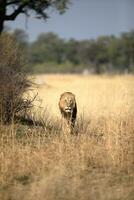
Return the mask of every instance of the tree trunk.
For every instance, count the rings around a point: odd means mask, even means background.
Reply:
[[[4,28],[4,21],[3,18],[2,20],[0,16],[0,34],[1,34]]]
[[[0,0],[0,34],[1,34],[4,28],[4,23],[6,12],[6,0]]]

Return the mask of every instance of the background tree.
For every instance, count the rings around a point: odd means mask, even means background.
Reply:
[[[19,43],[17,44],[19,44],[21,48],[26,48],[28,45],[28,35],[24,30],[20,29],[15,29],[13,33],[13,37],[17,40],[15,41]]]
[[[4,27],[4,22],[7,21],[11,20],[15,20],[17,16],[21,14],[25,14],[28,17],[31,13],[31,11],[35,14],[37,18],[42,18],[47,19],[48,17],[48,8],[53,8],[57,10],[62,14],[65,10],[70,2],[70,0],[32,0],[0,0],[0,33],[3,31]],[[10,10],[10,15],[9,13]]]
[[[24,59],[27,64],[25,68],[27,72],[41,73],[45,73],[45,72],[49,73],[60,72],[64,73],[68,72],[73,73],[79,73],[86,69],[88,71],[92,73],[129,73],[134,72],[134,31],[123,33],[118,37],[112,35],[110,36],[102,36],[95,39],[80,40],[72,39],[68,40],[61,38],[56,34],[51,32],[47,33],[43,33],[39,35],[35,41],[29,42],[27,33],[23,30],[17,29],[12,32],[8,32],[17,42],[17,43],[21,48],[21,52],[23,52]],[[15,49],[13,48],[11,52]],[[3,34],[7,34],[6,32]]]
[[[30,48],[31,56],[31,62],[34,63],[52,62],[61,63],[64,58],[63,59],[64,49],[63,45],[63,40],[59,38],[56,34],[50,32],[48,33],[43,33],[39,35],[36,41],[32,43]]]

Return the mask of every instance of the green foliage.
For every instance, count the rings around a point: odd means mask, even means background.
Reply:
[[[28,35],[24,30],[20,29],[15,29],[14,34],[13,32],[13,37],[17,40],[15,41],[19,43],[17,44],[19,44],[21,48],[24,48],[28,46]]]
[[[58,72],[63,73],[69,73],[67,72],[73,73],[77,73],[82,71],[83,70],[83,66],[81,65],[77,66],[71,63],[72,62],[67,62],[59,64],[54,62],[47,62],[43,63],[34,65],[31,66],[31,69],[32,73],[36,74],[37,73],[60,73]]]
[[[61,63],[63,59],[64,54],[63,50],[64,51],[63,43],[62,39],[59,39],[59,38],[56,34],[52,33],[45,33],[47,34],[42,34],[38,37],[36,41],[32,43],[30,48],[31,50],[31,62],[34,63],[41,63],[50,61],[51,62]]]
[[[94,40],[83,40],[79,41],[74,39],[66,40],[59,38],[59,36],[51,32],[49,33],[44,33],[40,34],[36,40],[32,43],[28,43],[27,36],[25,32],[21,30],[15,30],[13,34],[16,39],[26,54],[25,57],[29,64],[25,71],[34,73],[55,72],[64,72],[64,73],[68,72],[77,73],[81,72],[85,69],[91,72],[98,73],[122,73],[126,72],[130,73],[134,72],[134,30],[127,33],[123,33],[120,37],[110,36],[102,36]]]

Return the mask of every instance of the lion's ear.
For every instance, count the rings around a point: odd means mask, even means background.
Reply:
[[[63,94],[61,94],[60,96],[60,100],[62,98]]]
[[[65,92],[60,95],[60,99],[64,96],[66,92]]]

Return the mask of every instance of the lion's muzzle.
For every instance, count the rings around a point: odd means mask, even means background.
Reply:
[[[72,112],[72,108],[70,107],[65,107],[65,111],[68,113],[71,113]]]

